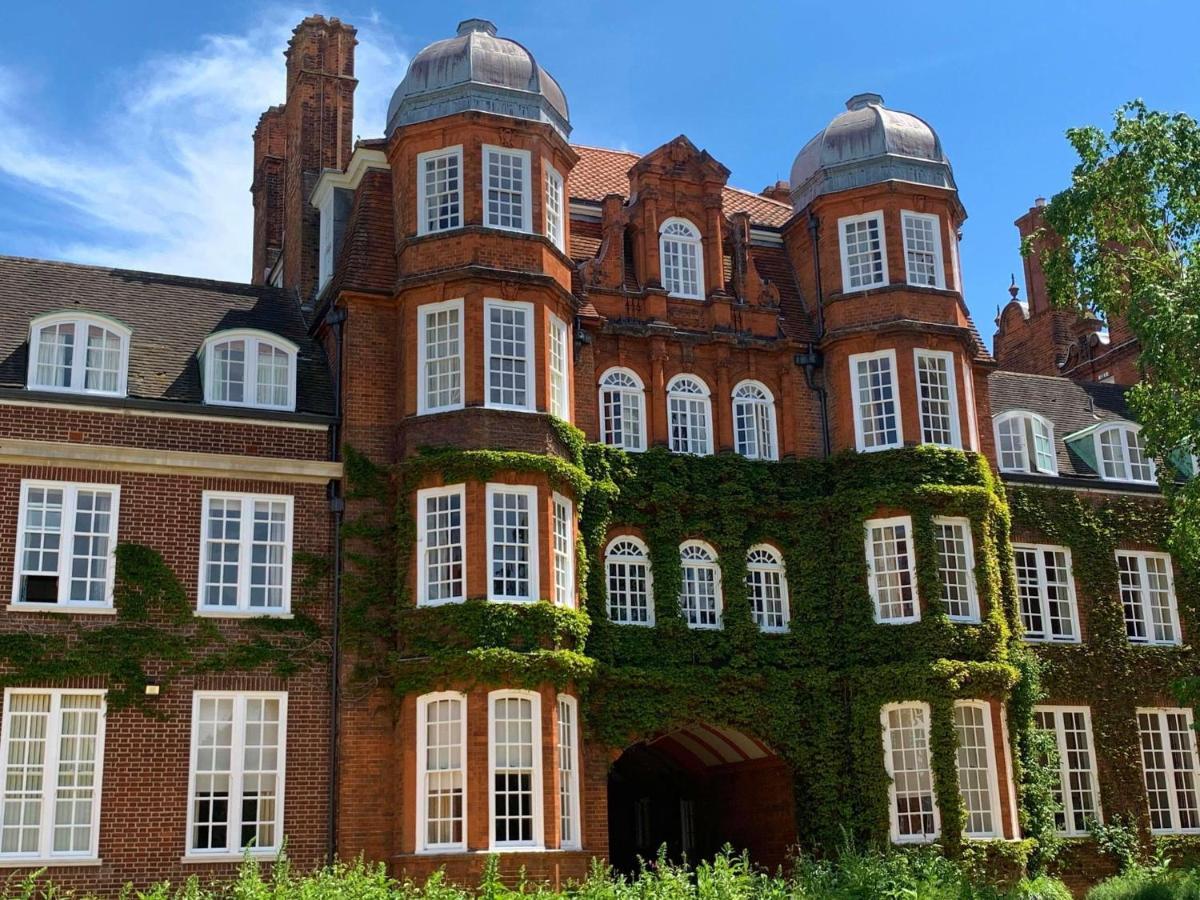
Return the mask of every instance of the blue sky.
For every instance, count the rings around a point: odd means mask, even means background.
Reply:
[[[568,93],[576,142],[646,152],[682,132],[732,169],[731,184],[755,190],[786,176],[796,151],[859,91],[879,92],[889,106],[919,114],[937,129],[953,163],[967,213],[962,251],[966,296],[986,340],[1012,271],[1021,278],[1014,219],[1039,195],[1049,196],[1067,184],[1073,159],[1062,133],[1072,124],[1107,124],[1114,109],[1128,98],[1143,97],[1152,107],[1200,115],[1200,73],[1193,44],[1200,29],[1200,5],[1193,2],[888,3],[544,2],[313,2],[302,7],[230,0],[187,3],[45,0],[8,5],[0,49],[0,253],[48,257],[241,280],[249,271],[250,135],[260,110],[283,99],[283,50],[291,27],[309,11],[337,15],[359,27],[357,134],[379,136],[387,101],[411,55],[430,41],[451,35],[460,18],[484,16],[530,48]]]

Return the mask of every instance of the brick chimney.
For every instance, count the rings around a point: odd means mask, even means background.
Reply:
[[[773,185],[769,185],[760,191],[760,196],[781,202],[790,204],[790,188],[788,182],[780,180]]]
[[[251,283],[265,284],[271,270],[282,251],[285,147],[284,107],[280,105],[270,108],[262,114],[254,133],[254,178],[251,189],[254,212],[254,222]]]
[[[1023,262],[1027,301],[1031,316],[1046,312],[1050,309],[1050,303],[1045,276],[1040,257],[1039,252],[1045,245],[1043,239],[1035,243],[1033,250],[1028,256],[1023,257]],[[1043,226],[1045,199],[1040,197],[1035,200],[1035,205],[1015,221],[1022,241]]]

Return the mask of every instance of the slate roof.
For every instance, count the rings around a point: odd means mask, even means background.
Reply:
[[[127,396],[133,400],[204,404],[197,352],[209,333],[230,328],[255,328],[285,337],[300,346],[297,364],[297,413],[332,415],[334,406],[331,376],[322,347],[310,335],[295,295],[284,290],[245,284],[0,255],[0,389],[25,389],[27,375],[30,321],[41,314],[70,310],[89,311],[115,318],[131,329]],[[205,412],[244,415],[243,408],[211,406]],[[252,410],[256,417],[286,417],[291,414]]]

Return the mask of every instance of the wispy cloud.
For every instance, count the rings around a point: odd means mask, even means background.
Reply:
[[[251,134],[262,110],[284,100],[284,51],[292,28],[305,14],[297,9],[273,9],[241,33],[205,35],[194,50],[150,57],[120,76],[112,107],[83,117],[83,110],[72,110],[73,128],[62,134],[46,134],[44,127],[33,128],[33,108],[7,85],[22,83],[17,73],[0,69],[0,178],[11,183],[11,189],[41,204],[58,204],[71,224],[39,250],[46,255],[75,261],[245,281],[250,269],[252,214],[248,189],[252,174]],[[407,60],[383,22],[377,20],[360,24],[355,69],[360,82],[356,97],[355,130],[366,137],[381,134],[388,96],[405,70]],[[4,221],[0,212],[0,228],[19,234],[20,223]]]

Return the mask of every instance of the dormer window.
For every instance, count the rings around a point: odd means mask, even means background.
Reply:
[[[999,416],[995,422],[997,452],[1001,472],[1019,474],[1036,474],[1057,475],[1057,463],[1054,450],[1053,425],[1041,416],[1027,411],[1010,411]]]
[[[279,336],[252,330],[220,332],[209,337],[202,348],[201,359],[206,403],[267,409],[295,410],[295,399],[297,345]]]
[[[877,211],[862,215],[840,218],[838,224],[842,270],[843,293],[885,286],[888,282],[887,262],[882,211]]]
[[[530,175],[530,151],[483,145],[484,224],[489,227],[515,231],[527,232],[531,230]]]
[[[125,396],[127,389],[127,377],[130,330],[114,320],[92,314],[65,312],[37,317],[31,324],[29,361],[27,383],[28,389],[110,396]]]
[[[462,146],[448,148],[422,153],[417,155],[419,208],[418,225],[418,234],[429,234],[458,228],[462,226]]]
[[[703,299],[704,293],[700,231],[687,219],[673,218],[664,222],[660,230],[660,255],[663,286],[670,295],[690,299]]]
[[[1117,481],[1152,484],[1157,480],[1154,462],[1145,453],[1138,426],[1130,424],[1116,424],[1101,429],[1096,434],[1097,457],[1101,479],[1108,481]]]

